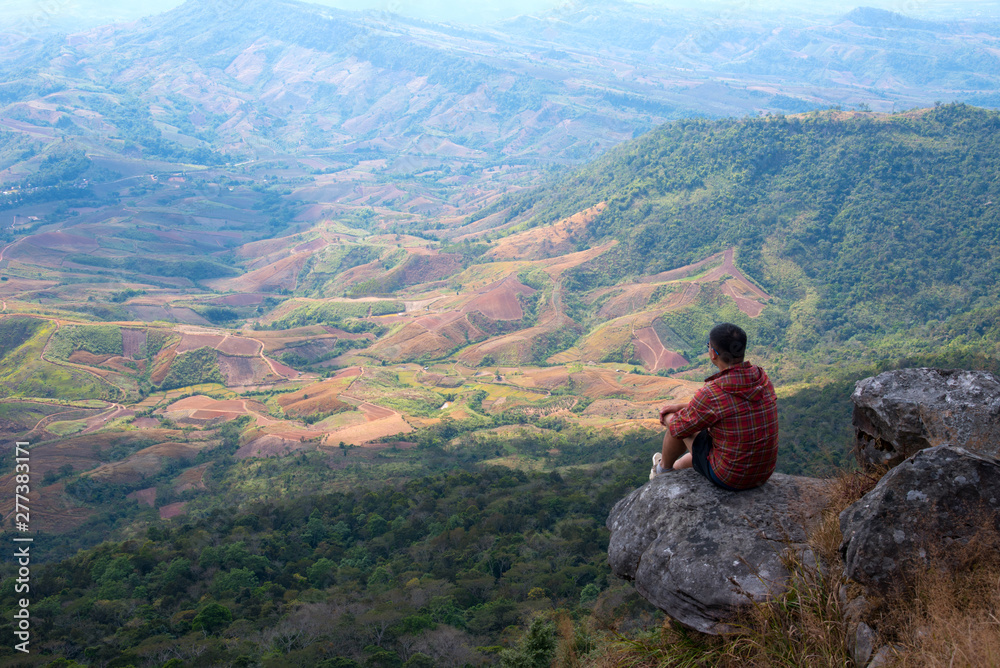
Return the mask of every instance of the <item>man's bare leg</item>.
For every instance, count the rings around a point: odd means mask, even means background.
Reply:
[[[661,466],[665,469],[673,468],[678,469],[687,468],[691,467],[691,457],[690,453],[693,441],[693,438],[688,438],[682,439],[672,436],[668,430],[665,434],[663,442]]]
[[[682,456],[674,463],[673,468],[677,470],[688,468],[692,468],[692,454],[689,452]]]

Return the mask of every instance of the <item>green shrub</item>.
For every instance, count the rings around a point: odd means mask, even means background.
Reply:
[[[216,351],[208,347],[203,347],[177,356],[172,364],[170,369],[160,386],[161,390],[171,389],[204,383],[225,383],[224,379],[218,365]]]

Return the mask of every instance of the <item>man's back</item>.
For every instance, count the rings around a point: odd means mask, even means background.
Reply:
[[[767,480],[773,472],[777,462],[778,430],[776,396],[772,384],[763,369],[744,361],[709,377],[685,408],[676,413],[670,425],[670,432],[675,436],[682,437],[696,434],[702,429],[708,429],[713,444],[708,457],[712,470],[722,482],[734,488],[743,489],[758,486]]]

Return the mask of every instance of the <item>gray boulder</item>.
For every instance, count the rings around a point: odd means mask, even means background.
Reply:
[[[784,591],[789,574],[781,559],[787,549],[800,550],[807,561],[814,559],[805,544],[807,531],[818,519],[827,499],[825,482],[816,479],[775,474],[767,484],[752,490],[731,493],[715,487],[692,469],[662,474],[615,504],[606,523],[611,532],[608,554],[613,573],[633,582],[638,593],[685,627],[712,634],[726,633],[738,612],[752,601],[763,601]]]
[[[997,456],[1000,452],[1000,379],[989,372],[919,368],[895,370],[859,381],[852,396],[854,405],[853,422],[856,431],[855,454],[861,466],[876,465],[894,466],[922,449],[947,443]]]
[[[944,566],[957,553],[953,548],[965,543],[980,530],[992,526],[1000,530],[1000,460],[961,448],[946,446],[937,446],[921,451],[887,473],[869,494],[840,513],[840,526],[844,538],[840,548],[847,577],[881,591],[887,591],[895,585],[904,585],[909,574],[936,556]]]

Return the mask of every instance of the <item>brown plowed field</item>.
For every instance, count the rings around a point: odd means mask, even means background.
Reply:
[[[397,414],[396,412],[390,409],[366,402],[364,402],[357,407],[366,414],[366,418],[370,421],[374,421],[390,417]]]
[[[253,306],[261,304],[266,296],[265,294],[257,293],[239,293],[216,298],[209,303],[227,306]]]
[[[264,352],[269,352],[306,339],[313,340],[328,337],[351,339],[366,337],[365,333],[353,334],[333,327],[320,325],[312,325],[283,330],[269,331],[265,330],[249,332],[244,338],[261,342],[264,347]],[[296,300],[286,312],[305,303],[301,300]],[[380,321],[384,322],[391,316],[381,316]],[[272,314],[276,313],[277,309]]]
[[[327,246],[328,242],[322,238],[318,238],[305,242],[294,247],[293,251],[297,253],[302,252],[314,252]]]
[[[229,420],[244,414],[261,413],[266,414],[267,411],[265,407],[251,400],[238,399],[230,400],[217,400],[201,395],[197,395],[174,402],[164,411],[164,415],[172,419],[199,422]]]
[[[154,507],[157,494],[156,486],[134,491],[126,495],[126,498],[135,500],[140,504],[144,504],[150,507]]]
[[[187,503],[186,501],[181,501],[170,504],[164,506],[159,509],[160,518],[164,520],[173,518],[182,514]]]
[[[529,362],[533,355],[533,339],[544,334],[550,333],[551,329],[540,327],[532,327],[509,334],[495,337],[466,349],[459,355],[459,359],[464,363],[475,366],[480,364],[486,355],[492,355],[496,360],[505,364],[520,364]]]
[[[238,247],[235,252],[239,256],[247,258],[260,258],[284,250],[297,241],[288,237],[280,237],[278,238],[249,242]]]
[[[505,238],[495,247],[485,256],[495,260],[533,260],[563,255],[575,248],[571,238],[605,209],[606,203],[602,202],[594,206],[548,226],[534,228]]]
[[[502,280],[489,286],[473,299],[466,304],[462,311],[478,311],[487,317],[496,320],[520,320],[523,316],[523,312],[517,295],[526,294],[534,294],[536,290],[522,284],[515,275],[511,274]]]
[[[593,402],[583,411],[583,415],[595,415],[618,419],[642,419],[647,420],[652,419],[658,421],[660,404],[640,404],[620,399],[601,399]]]
[[[218,279],[203,282],[214,289],[222,291],[243,292],[252,293],[266,291],[266,288],[275,289],[285,288],[290,290],[295,289],[298,275],[311,253],[297,253],[235,278]]]
[[[362,445],[376,439],[401,433],[408,433],[414,430],[399,414],[394,413],[389,417],[380,419],[330,432],[324,440],[324,444],[330,446],[336,446],[342,441],[350,445]]]
[[[373,353],[390,360],[404,360],[417,359],[427,356],[441,356],[470,340],[478,340],[485,337],[484,333],[468,321],[463,313],[457,312],[436,316],[424,316],[405,326],[398,332],[379,341],[367,349]]]
[[[674,398],[670,400],[682,401],[692,396],[702,384],[694,382],[656,376],[637,375],[605,369],[597,367],[570,374],[576,387],[580,389],[580,393],[592,399],[606,398],[610,395],[623,395],[635,402],[666,402],[670,396]]]
[[[683,278],[696,273],[712,263],[722,261],[719,265],[709,271],[695,282],[689,283],[678,301],[669,306],[676,308],[693,303],[698,293],[699,283],[706,283],[720,280],[727,276],[732,277],[725,281],[722,292],[734,299],[738,308],[751,317],[759,316],[764,307],[764,303],[770,296],[750,281],[734,264],[734,249],[730,248],[724,252],[713,255],[699,262],[641,279],[642,282],[661,282]]]
[[[273,359],[267,358],[267,361],[275,373],[287,379],[297,378],[301,374],[296,370]]]
[[[227,421],[239,417],[243,412],[234,412],[206,410],[198,410],[191,412],[189,419],[196,421],[216,421],[214,420]]]
[[[240,447],[234,455],[236,459],[280,457],[299,450],[316,448],[314,444],[306,443],[298,439],[288,438],[274,434],[268,434],[257,438]]]
[[[130,303],[127,307],[128,311],[135,316],[136,320],[151,322],[156,320],[173,321],[174,319],[167,308],[161,305],[138,303]]]
[[[322,337],[313,339],[305,343],[299,343],[293,347],[289,347],[281,350],[291,352],[306,359],[316,359],[335,351],[338,341],[337,337],[332,336],[328,337]],[[366,338],[370,340],[374,340],[375,336],[367,332],[362,338]]]
[[[698,283],[689,283],[685,288],[679,300],[673,305],[676,307],[686,306],[695,302],[701,290],[701,285]]]
[[[648,282],[659,283],[683,279],[699,272],[702,268],[711,263],[721,260],[723,253],[718,253],[702,260],[694,263],[639,279],[643,282]]]
[[[580,352],[580,358],[584,361],[597,361],[601,359],[611,350],[621,349],[625,345],[632,341],[634,328],[641,328],[649,325],[652,314],[646,313],[631,317],[627,316],[611,321],[596,329],[577,342],[577,346]]]
[[[174,491],[179,493],[189,490],[205,490],[207,488],[204,482],[204,474],[211,463],[205,463],[185,470],[174,479]]]
[[[684,357],[675,352],[666,350],[652,326],[636,331],[632,342],[636,352],[646,368],[654,372],[660,369],[677,368],[685,366],[689,363]]]
[[[144,369],[147,360],[141,360],[135,361],[127,357],[116,356],[110,357],[102,364],[123,374],[130,374],[141,373]],[[125,363],[132,364],[135,368],[130,367]]]
[[[651,297],[657,286],[650,284],[635,284],[627,286],[621,294],[611,298],[598,310],[598,315],[603,318],[614,318],[621,317],[642,309],[647,306]]]
[[[279,396],[277,402],[284,410],[286,414],[295,417],[318,413],[335,412],[350,409],[350,405],[338,399],[339,394],[350,384],[344,380],[330,379],[322,382],[310,385],[298,391]]]
[[[134,359],[138,359],[142,357],[147,338],[146,330],[122,328],[121,330],[123,343],[123,352],[124,356]]]
[[[723,293],[729,296],[735,301],[738,308],[750,317],[758,317],[764,308],[764,304],[761,303],[756,296],[748,296],[745,284],[732,280],[728,280],[723,287]]]
[[[219,352],[230,355],[247,356],[251,357],[259,355],[262,349],[262,343],[252,338],[240,336],[228,336],[218,344],[217,349]]]
[[[95,479],[114,484],[128,484],[141,481],[144,477],[148,477],[160,473],[166,460],[187,459],[193,459],[204,446],[195,444],[165,442],[142,449],[122,460],[101,465],[85,474]]]
[[[409,286],[445,278],[457,273],[462,270],[461,256],[457,254],[437,254],[427,255],[425,249],[407,249],[411,254],[410,258],[398,269],[397,276],[402,286]]]
[[[379,278],[385,274],[385,269],[379,259],[374,261],[353,267],[341,273],[336,277],[335,281],[337,285],[350,285],[362,282],[371,279]]]
[[[155,385],[162,383],[169,371],[170,367],[176,356],[176,344],[161,350],[154,359],[152,371],[150,377],[150,382]]]
[[[204,347],[209,347],[214,348],[223,341],[224,335],[220,334],[198,333],[193,333],[183,332],[181,340],[176,349],[176,353],[179,354],[195,350]]]
[[[28,495],[32,528],[57,534],[77,529],[94,513],[89,508],[74,505],[65,491],[64,483],[58,482],[49,486],[33,488]],[[4,526],[9,526],[15,511],[15,482],[13,476],[7,476],[0,486],[0,514],[3,518]]]
[[[226,380],[226,385],[230,387],[238,387],[259,384],[269,377],[273,377],[271,370],[265,361],[259,357],[237,357],[219,354],[217,358],[220,371]]]
[[[40,248],[71,253],[85,253],[90,252],[98,248],[99,244],[92,238],[76,235],[60,231],[55,231],[34,235],[25,239],[25,243]]]
[[[76,350],[67,358],[69,362],[86,365],[94,366],[102,364],[112,356],[110,355],[98,355],[80,350]]]
[[[567,254],[555,259],[549,264],[544,269],[550,277],[555,278],[559,276],[567,270],[580,265],[602,255],[617,244],[617,239],[587,250]]]
[[[208,410],[246,412],[245,400],[240,399],[220,400],[215,399],[202,395],[195,395],[177,401],[171,404],[166,410],[170,412],[182,410]]]
[[[46,472],[55,471],[68,463],[76,472],[89,470],[101,464],[98,454],[116,445],[144,438],[145,434],[133,433],[127,436],[120,434],[106,433],[55,440],[32,447],[31,472],[41,478]],[[13,476],[3,476],[3,486],[13,480]],[[5,500],[0,498],[0,503]]]

